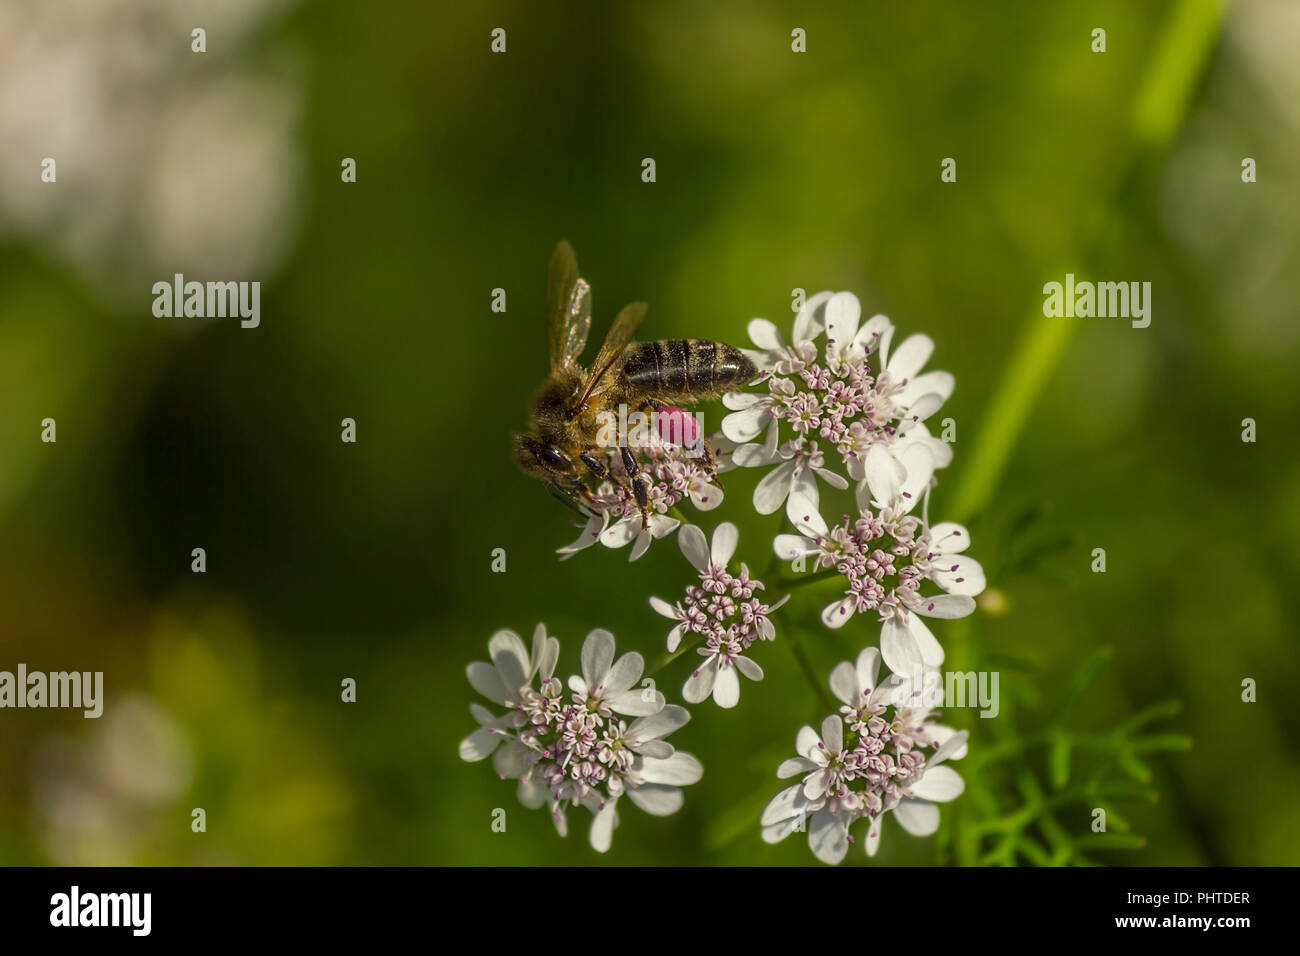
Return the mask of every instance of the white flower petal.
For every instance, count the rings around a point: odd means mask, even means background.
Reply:
[[[539,623],[534,630],[530,655],[531,667],[531,672],[528,676],[529,682],[540,669],[540,665],[544,660],[549,642],[544,623]]]
[[[768,320],[760,318],[755,318],[748,323],[747,332],[751,340],[755,345],[764,350],[782,350],[786,344],[775,324]]]
[[[639,717],[657,714],[665,705],[666,698],[659,690],[632,688],[608,699],[608,704],[612,710],[623,715]]]
[[[727,392],[722,397],[722,403],[726,408],[738,411],[748,409],[763,401],[768,396],[757,392]]]
[[[880,648],[885,666],[891,671],[897,674],[911,673],[915,668],[923,664],[923,658],[914,637],[905,622],[896,615],[883,623],[880,642]]]
[[[909,379],[908,384],[895,396],[895,400],[910,413],[915,413],[914,405],[923,395],[937,395],[940,405],[952,395],[955,383],[953,375],[944,371],[931,371]]]
[[[737,705],[739,701],[740,689],[738,673],[734,667],[719,667],[712,691],[713,700],[720,707],[728,709]]]
[[[945,655],[942,647],[938,641],[920,616],[916,614],[909,614],[906,623],[907,629],[914,641],[922,663],[928,668],[932,669],[937,668],[943,663]]]
[[[799,557],[815,553],[818,549],[815,543],[802,535],[790,534],[778,534],[773,540],[774,553],[782,560],[793,560]]]
[[[612,833],[617,821],[616,806],[617,798],[610,798],[596,814],[591,825],[589,836],[591,846],[598,852],[604,853],[609,850],[612,838]]]
[[[854,615],[856,608],[856,600],[851,597],[846,597],[825,607],[821,613],[821,620],[826,627],[833,629],[838,629],[848,622]]]
[[[835,865],[841,862],[846,854],[848,846],[847,827],[840,819],[825,811],[819,811],[814,815],[809,828],[809,845],[816,857],[827,864]]]
[[[724,499],[725,493],[719,486],[698,479],[691,485],[688,495],[695,508],[701,511],[711,511],[720,505]]]
[[[748,679],[752,681],[761,681],[764,676],[763,670],[758,663],[749,658],[742,655],[737,657],[733,660],[733,664],[736,669]]]
[[[680,620],[680,615],[675,607],[662,599],[655,596],[650,596],[649,602],[653,610],[657,613],[666,618],[673,620]]]
[[[489,653],[501,679],[502,684],[511,692],[517,691],[528,679],[531,667],[531,662],[527,649],[522,640],[517,634],[509,630],[500,630],[489,639]]]
[[[926,420],[939,411],[944,403],[943,397],[934,392],[922,394],[908,405],[900,418],[899,430],[900,434],[908,434]]]
[[[497,669],[489,664],[477,661],[469,664],[466,671],[468,680],[473,688],[484,697],[496,703],[501,704],[505,703],[508,692],[501,680]]]
[[[793,501],[787,509],[787,516],[791,518],[797,529],[808,538],[827,535],[828,528],[817,507],[811,502],[804,498],[797,498],[797,506]]]
[[[630,515],[619,520],[602,532],[599,537],[601,544],[612,549],[621,548],[629,543],[641,533],[641,519],[639,515]]]
[[[820,751],[819,746],[821,739],[816,730],[808,725],[804,725],[798,731],[796,737],[796,752],[806,758],[812,758],[814,754]]]
[[[663,709],[654,715],[641,718],[633,722],[628,731],[628,737],[639,743],[666,737],[690,721],[690,711],[679,705],[666,705]]]
[[[780,460],[780,454],[775,454],[764,444],[749,443],[739,446],[732,454],[732,460],[739,467],[764,467]]]
[[[929,485],[934,471],[933,458],[928,448],[922,444],[914,444],[903,447],[898,459],[904,470],[904,477],[899,487],[899,493],[906,503],[907,510],[911,511]]]
[[[677,787],[658,784],[644,784],[626,791],[628,798],[641,810],[653,816],[666,816],[677,812],[683,804],[682,791]]]
[[[786,510],[787,518],[796,526],[806,513],[819,511],[820,497],[812,469],[806,469],[802,472],[797,472],[792,478],[790,495],[787,501]]]
[[[571,544],[556,550],[558,553],[567,557],[595,543],[600,537],[608,521],[608,515],[602,513],[591,517],[587,522],[578,538]]]
[[[697,704],[708,698],[712,692],[718,671],[716,656],[702,664],[687,680],[684,684],[681,693],[684,700],[692,704]]]
[[[647,552],[653,538],[651,531],[647,528],[639,531],[636,538],[635,543],[629,554],[629,562],[636,561]]]
[[[765,515],[775,513],[786,499],[791,490],[796,462],[792,460],[784,463],[769,471],[755,488],[753,495],[753,504],[758,513]]]
[[[832,296],[826,305],[825,316],[828,345],[833,345],[840,353],[848,350],[856,335],[861,315],[861,309],[859,301],[852,293],[842,292]]]
[[[872,444],[863,457],[863,466],[866,485],[871,494],[871,503],[877,510],[889,505],[898,497],[902,483],[906,477],[906,472],[902,465],[891,456],[883,443]],[[863,503],[859,500],[860,509]]]
[[[931,756],[927,757],[927,768],[933,768],[948,759],[963,759],[967,753],[967,739],[969,735],[967,731],[958,731],[948,726],[934,723],[927,723],[926,728],[930,735],[939,745]]]
[[[602,683],[612,664],[615,650],[614,636],[608,631],[603,629],[594,629],[587,636],[581,649],[581,671],[587,687],[594,692]]]
[[[894,382],[910,381],[926,363],[934,349],[934,341],[924,334],[915,334],[906,338],[894,353],[889,356],[886,370]]]
[[[637,753],[649,758],[665,759],[671,756],[675,751],[673,746],[665,741],[661,740],[651,740],[637,745],[635,749]]]
[[[787,759],[780,764],[777,770],[777,776],[782,779],[816,770],[818,765],[805,757],[794,757]]]
[[[797,344],[811,341],[825,329],[825,307],[833,295],[830,291],[823,291],[816,294],[807,300],[796,316],[793,328],[793,341]]]
[[[460,758],[468,762],[477,762],[491,755],[505,738],[502,734],[493,732],[490,728],[481,727],[460,742],[458,750]]]
[[[687,525],[679,534],[679,545],[683,554],[697,571],[704,572],[709,569],[709,553],[708,544],[703,532],[697,525]]]
[[[917,613],[925,616],[943,619],[955,619],[967,616],[975,610],[975,603],[972,597],[966,595],[948,594],[942,594],[929,597],[921,597],[917,603],[911,609]]]
[[[874,647],[866,647],[860,653],[855,663],[855,669],[860,689],[864,692],[868,693],[875,689],[881,660],[880,652]]]
[[[818,771],[807,776],[803,783],[802,794],[807,801],[818,801],[825,795],[828,779],[825,771]]]
[[[673,627],[667,635],[666,646],[669,653],[675,652],[679,646],[682,638],[688,631],[687,625],[684,622]]]
[[[620,657],[613,665],[602,682],[599,690],[606,696],[617,696],[635,685],[644,670],[644,658],[637,652],[630,652]]]
[[[909,430],[908,440],[921,440],[931,452],[936,468],[944,468],[951,464],[953,453],[951,445],[941,439],[930,437],[923,425],[918,425]]]
[[[738,528],[733,522],[723,522],[714,530],[710,555],[713,566],[725,568],[735,554],[738,542]]]
[[[829,485],[838,489],[843,490],[847,488],[849,483],[846,478],[836,473],[824,468],[813,468],[812,471],[819,477]]]
[[[694,784],[702,777],[703,769],[699,760],[691,754],[678,751],[670,757],[662,760],[649,758],[643,761],[642,776],[646,782],[682,786]]]
[[[829,685],[834,696],[844,704],[852,706],[856,704],[859,688],[859,683],[854,666],[846,661],[838,663],[832,671],[829,678]]]
[[[523,777],[528,769],[528,765],[520,748],[517,744],[511,744],[497,748],[493,759],[495,772],[503,779],[518,779]]]
[[[938,829],[940,818],[939,809],[934,803],[922,800],[903,799],[894,810],[895,816],[901,826],[914,836],[923,837],[931,835]]]
[[[840,715],[834,714],[826,717],[823,721],[821,729],[821,740],[828,754],[839,754],[843,749],[843,723]]]
[[[880,353],[885,349],[894,329],[892,322],[885,315],[878,314],[864,322],[855,337],[853,346],[855,356],[864,357],[868,348],[873,353]]]
[[[534,780],[528,779],[521,779],[517,788],[517,798],[521,804],[530,809],[538,809],[544,805],[549,795],[549,789]]]
[[[726,438],[736,442],[749,442],[757,436],[771,419],[766,406],[755,406],[734,412],[724,417],[721,425],[721,429]]]
[[[963,555],[955,557],[938,557],[935,561],[936,568],[932,576],[938,585],[951,594],[975,596],[983,592],[986,586],[984,571],[977,560]]]
[[[864,841],[864,847],[866,852],[869,857],[874,857],[878,850],[882,829],[882,815],[870,821],[866,837]]]
[[[760,820],[762,826],[766,827],[781,821],[798,817],[802,809],[803,801],[801,796],[802,788],[802,782],[785,788],[772,798],[766,806]]]
[[[943,522],[935,525],[930,528],[931,541],[937,553],[952,554],[964,551],[970,545],[970,535],[964,526],[950,522]]]
[[[949,729],[936,724],[932,732],[937,739],[942,739],[940,745],[927,760],[927,774],[948,759],[960,759],[966,755],[969,732],[964,730],[949,734],[945,738],[940,738],[939,733]]]
[[[793,832],[799,819],[799,814],[792,817],[763,827],[761,831],[761,837],[764,842],[774,844],[784,839]]]
[[[927,800],[942,802],[953,800],[964,791],[964,783],[960,775],[948,765],[930,766],[926,768],[921,779],[909,788],[912,794]]]

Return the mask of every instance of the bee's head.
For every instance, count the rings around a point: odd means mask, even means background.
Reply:
[[[573,462],[561,447],[533,435],[516,435],[515,440],[515,448],[516,460],[523,470],[539,478],[549,481],[573,476],[575,472]]]

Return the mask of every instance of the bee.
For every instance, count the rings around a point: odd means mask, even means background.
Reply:
[[[610,454],[616,451],[646,528],[649,516],[649,482],[622,433],[615,445],[601,446],[611,438],[605,424],[623,408],[625,413],[687,415],[677,405],[713,398],[750,382],[758,374],[754,363],[736,347],[708,340],[687,338],[634,343],[633,338],[648,309],[645,302],[630,303],[618,313],[589,370],[579,364],[591,328],[591,286],[579,276],[575,252],[567,241],[559,242],[550,260],[546,301],[550,373],[532,404],[532,433],[515,435],[515,460],[526,473],[546,482],[551,493],[581,512],[594,511],[596,503],[586,478],[620,480],[609,469]],[[701,436],[696,436],[705,466],[713,476],[716,466],[713,453]]]

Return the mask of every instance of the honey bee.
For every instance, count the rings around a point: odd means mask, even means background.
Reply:
[[[586,478],[618,480],[609,468],[610,453],[617,452],[646,528],[649,515],[648,481],[622,433],[611,446],[608,428],[601,427],[622,410],[646,414],[686,414],[675,406],[715,397],[750,382],[757,373],[754,363],[736,347],[703,339],[678,339],[634,343],[633,338],[648,309],[644,302],[630,303],[619,312],[589,371],[579,364],[591,325],[591,289],[579,275],[575,253],[568,241],[560,241],[552,256],[548,272],[547,305],[550,374],[532,404],[533,433],[515,436],[516,462],[529,474],[546,482],[551,493],[580,510],[596,504]],[[716,466],[713,453],[701,436],[696,436],[705,466],[712,475]]]

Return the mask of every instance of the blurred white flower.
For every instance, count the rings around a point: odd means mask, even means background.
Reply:
[[[0,233],[31,238],[73,266],[100,294],[147,304],[149,284],[178,272],[215,278],[262,278],[285,254],[293,235],[302,167],[294,130],[300,97],[291,71],[265,60],[250,62],[250,41],[286,3],[275,0],[239,0],[204,8],[201,20],[208,33],[208,53],[191,52],[194,7],[183,0],[64,0],[58,4],[13,3],[0,6],[0,218]],[[48,157],[56,162],[57,181],[42,182],[42,162]]]
[[[38,747],[35,760],[33,806],[44,846],[56,865],[120,866],[143,862],[154,845],[161,840],[156,826],[165,809],[183,797],[193,780],[195,757],[190,737],[175,717],[151,698],[135,694],[114,703],[84,738],[54,737]]]

